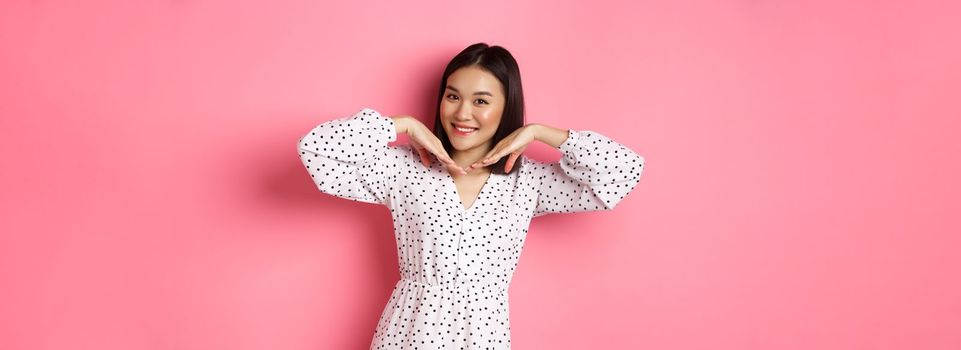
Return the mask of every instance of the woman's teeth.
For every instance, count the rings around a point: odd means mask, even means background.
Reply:
[[[454,128],[463,133],[470,133],[478,129],[474,128],[463,128],[454,126],[456,127]]]

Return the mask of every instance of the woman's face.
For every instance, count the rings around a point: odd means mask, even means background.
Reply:
[[[471,150],[479,147],[486,153],[492,146],[492,138],[499,125],[504,107],[505,99],[501,84],[495,76],[475,66],[467,66],[457,70],[448,77],[446,89],[440,103],[440,119],[454,149],[461,151]]]

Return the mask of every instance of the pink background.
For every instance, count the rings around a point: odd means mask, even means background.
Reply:
[[[0,349],[365,349],[399,272],[387,209],[319,194],[296,155],[295,140],[318,123],[370,107],[389,115],[411,114],[431,123],[435,85],[448,59],[478,40],[507,47],[521,64],[530,122],[599,131],[636,150],[648,160],[639,187],[613,211],[549,216],[535,220],[510,291],[513,344],[515,349],[961,349],[961,161],[961,8],[956,1],[809,1],[509,2],[356,3],[197,1],[11,1],[0,4],[0,148],[3,164],[0,173]],[[557,159],[557,151],[533,146],[534,158]]]

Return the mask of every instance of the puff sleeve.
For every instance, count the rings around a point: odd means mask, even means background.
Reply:
[[[376,110],[364,107],[352,116],[332,120],[319,124],[298,140],[299,157],[318,189],[322,192],[342,198],[369,203],[387,205],[389,198],[389,180],[396,156],[391,155],[388,143],[397,140],[396,126],[391,118],[383,116]]]
[[[567,213],[602,210],[611,210],[634,189],[639,181],[644,166],[644,158],[629,148],[597,132],[572,130],[568,129],[568,137],[558,148],[563,154],[559,161],[551,163],[528,160],[537,188],[534,217],[552,213]]]

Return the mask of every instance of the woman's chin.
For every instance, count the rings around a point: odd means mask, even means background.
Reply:
[[[459,143],[452,143],[453,148],[458,151],[463,151],[471,149],[473,147],[470,145],[466,145]]]
[[[453,137],[449,139],[449,140],[453,148],[458,151],[464,151],[473,149],[479,147],[484,144],[481,142],[470,142],[466,140],[457,137]]]

